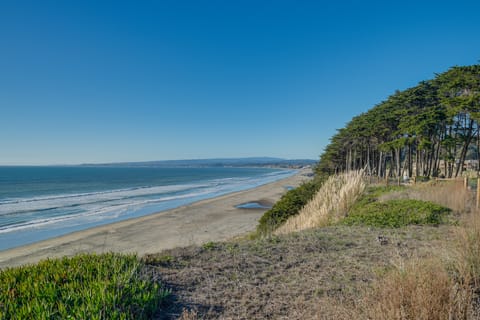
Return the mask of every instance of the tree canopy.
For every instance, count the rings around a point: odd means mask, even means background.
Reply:
[[[478,160],[480,109],[480,64],[470,66],[455,66],[429,80],[420,82],[417,86],[396,92],[389,97],[366,112],[356,116],[335,134],[325,149],[317,166],[317,172],[330,174],[338,172],[365,168],[368,174],[381,177],[420,176],[435,176],[443,175],[450,177],[461,175],[467,157],[473,153]]]

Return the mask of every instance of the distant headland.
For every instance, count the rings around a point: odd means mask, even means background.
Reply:
[[[81,164],[81,166],[117,166],[140,167],[265,167],[288,168],[299,168],[307,166],[311,166],[317,163],[317,160],[305,159],[288,159],[269,157],[249,157],[247,158],[223,158],[201,159],[169,160],[137,162],[102,163],[100,164]]]

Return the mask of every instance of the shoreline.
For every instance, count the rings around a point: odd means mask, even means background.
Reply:
[[[0,251],[6,250],[69,234],[75,232],[177,208],[181,206],[235,192],[249,189],[285,178],[298,172],[298,170],[285,169],[223,168],[145,168],[115,168],[109,169],[99,168],[83,171],[77,169],[66,169],[71,176],[65,175],[64,169],[54,167],[46,171],[34,169],[31,173],[33,179],[24,186],[22,182],[15,180],[25,174],[24,170],[8,172],[0,172],[1,177],[13,180],[12,186],[0,182],[2,196],[0,200]],[[48,184],[44,192],[37,193],[36,189],[42,190],[43,186],[37,184],[44,180],[55,182]],[[62,190],[54,189],[57,183],[66,184]],[[23,189],[28,191],[17,193]]]
[[[106,252],[135,253],[141,256],[150,253],[156,253],[166,249],[204,243],[208,241],[223,241],[252,231],[256,228],[259,219],[268,209],[263,208],[249,209],[235,208],[242,203],[255,202],[267,203],[272,205],[287,191],[286,186],[296,186],[309,179],[304,173],[309,172],[304,169],[292,176],[254,188],[199,201],[191,204],[141,217],[117,222],[72,233],[58,237],[11,249],[0,251],[0,269],[38,262],[40,260],[65,256],[71,256],[81,253],[102,253]]]

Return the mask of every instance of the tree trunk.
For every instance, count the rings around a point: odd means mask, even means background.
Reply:
[[[464,136],[465,141],[464,141],[458,161],[455,173],[455,177],[457,177],[459,173],[461,173],[464,163],[468,149],[469,146],[473,138],[473,133],[472,135],[473,130],[474,120],[470,120],[466,134]]]

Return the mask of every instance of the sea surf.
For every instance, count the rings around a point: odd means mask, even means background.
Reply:
[[[252,188],[293,175],[297,171],[266,168],[237,168],[215,167],[186,168],[122,167],[44,166],[46,167],[0,167],[0,251],[94,227],[124,220],[143,216],[189,204],[198,201]]]

